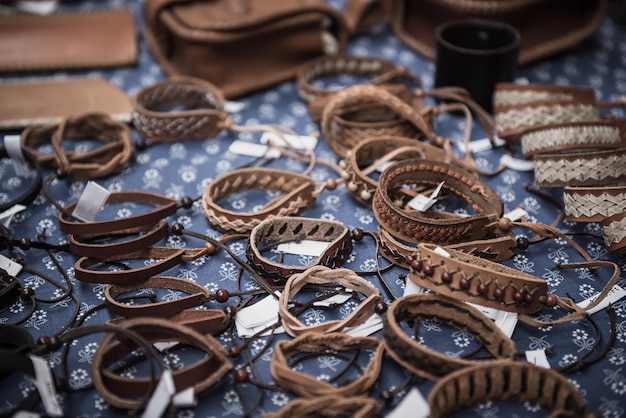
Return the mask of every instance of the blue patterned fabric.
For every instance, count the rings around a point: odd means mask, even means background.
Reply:
[[[111,191],[138,190],[160,193],[178,199],[186,196],[197,197],[218,176],[252,161],[227,150],[234,139],[258,143],[260,133],[221,133],[217,138],[197,141],[157,144],[137,153],[121,174],[97,182]],[[594,36],[576,48],[545,61],[521,68],[518,75],[534,83],[593,87],[599,99],[614,99],[626,94],[626,35],[608,17]],[[626,415],[626,301],[615,303],[616,340],[598,362],[566,376],[580,391],[591,410],[606,418]],[[518,253],[504,264],[547,280],[550,292],[580,301],[600,291],[611,272],[554,269],[556,263],[581,261],[580,255],[563,240],[546,240]],[[538,329],[519,323],[512,337],[520,351],[550,348],[549,363],[556,369],[580,359],[600,338],[599,348],[605,346],[609,337],[609,317],[605,311],[593,315],[602,332],[598,336],[589,320]],[[279,124],[301,134],[315,134],[320,127],[308,117],[307,106],[298,97],[295,83],[290,81],[238,100],[243,108],[230,116],[238,125]],[[425,90],[433,87],[434,63],[409,49],[383,25],[349,42],[349,54],[382,57],[409,68],[421,77]],[[502,198],[507,212],[520,205],[529,213],[531,222],[551,223],[560,212],[552,203],[527,191],[523,185],[533,183],[533,173],[508,169],[496,176],[483,179]],[[166,77],[139,34],[139,61],[137,67],[85,72],[38,74],[34,77],[70,78],[78,76],[103,77],[132,96],[142,88]],[[302,216],[340,221],[349,227],[375,232],[378,226],[371,209],[358,204],[341,185],[336,190],[323,192],[312,209]],[[222,250],[215,255],[180,264],[166,274],[194,281],[211,290],[236,288],[238,265]],[[10,227],[16,239],[44,234],[48,243],[67,243],[67,236],[59,231],[55,210],[42,195],[25,211],[16,215]],[[228,376],[224,381],[199,396],[197,407],[178,410],[178,417],[239,417],[247,409],[233,387],[233,376]],[[419,338],[425,344],[452,355],[462,355],[475,347],[475,335],[432,321],[422,325]],[[51,304],[38,303],[32,315],[21,325],[36,337],[56,333],[70,317],[76,304],[67,299]],[[79,339],[70,349],[68,377],[70,386],[79,387],[92,383],[91,365],[101,334]],[[60,395],[66,416],[98,417],[127,415],[125,411],[110,407],[93,389],[75,395]],[[533,404],[496,402],[468,408],[457,416],[490,418],[544,416],[546,411]],[[615,260],[624,272],[625,259],[611,256],[597,234],[602,232],[598,223],[578,224],[563,221],[558,227],[564,231],[583,232],[574,239],[597,260]],[[73,279],[75,256],[58,252],[55,257],[73,282],[81,313],[104,302],[105,285],[85,284]],[[251,405],[260,393],[261,400],[252,417],[277,410],[296,397],[290,391],[257,389],[250,383],[240,387],[244,402]],[[254,363],[258,382],[273,383],[269,368],[275,340],[290,338],[284,334],[275,336],[266,349],[267,336],[251,342],[251,354],[261,353]],[[181,223],[188,229],[219,238],[204,215],[199,201],[191,209],[180,209],[167,221]],[[410,374],[386,356],[381,374],[371,393],[374,397],[403,383]],[[367,238],[355,244],[353,254],[345,266],[356,271],[373,271],[376,267],[374,242]],[[4,257],[22,256],[28,265],[62,282],[62,277],[45,251],[2,251]],[[0,388],[0,409],[10,407],[35,388],[27,379],[17,378]],[[340,361],[328,356],[302,363],[302,371],[326,381],[343,367]],[[85,185],[85,181],[60,180],[51,185],[52,196],[64,205],[77,200]],[[230,195],[222,205],[231,210],[249,210],[275,197],[270,194],[240,194]],[[436,131],[459,142],[463,137],[464,121],[453,115],[441,115],[436,122]],[[340,310],[312,309],[302,320],[310,324],[348,315],[357,305],[351,301]],[[141,28],[140,1],[107,0],[86,2],[66,7],[87,8],[130,6]],[[18,278],[38,294],[50,297],[63,293],[39,277],[22,272]],[[4,160],[0,168],[0,198],[23,186]],[[396,298],[404,294],[403,269],[394,267],[382,275]],[[14,323],[27,314],[30,307],[19,301],[0,313],[0,323]],[[503,150],[497,149],[475,155],[480,168],[495,169]],[[203,243],[195,238],[170,236],[160,244],[172,247],[197,247]],[[143,212],[143,207],[129,205],[110,209],[101,216],[120,217]],[[303,163],[286,159],[273,160],[268,166],[301,172],[307,168]],[[338,159],[321,137],[315,152],[318,159],[334,162]],[[43,355],[54,372],[61,376],[61,350]],[[175,351],[169,361],[181,368],[190,362],[190,353]],[[316,182],[338,175],[319,165],[310,174]],[[113,317],[103,309],[89,317],[84,324],[101,323]],[[229,249],[243,258],[246,240],[228,242]],[[325,82],[329,85],[348,86],[356,79],[344,76]],[[545,308],[537,318],[550,321],[563,313]],[[423,381],[414,385],[427,397],[433,382]],[[436,208],[461,213],[465,210],[442,201]],[[383,411],[386,415],[409,389],[401,391]],[[227,349],[232,344],[230,333],[216,336]],[[253,290],[257,285],[244,274],[241,287]],[[546,193],[561,201],[563,189],[544,189]],[[160,295],[164,299],[180,297],[182,293],[170,290]],[[143,373],[140,366],[124,371],[129,376]],[[209,302],[207,308],[224,308],[224,304]],[[236,364],[245,365],[245,357],[232,359]],[[383,289],[376,276],[366,278]],[[474,129],[474,139],[484,136],[480,129]],[[311,259],[303,256],[297,261],[305,265]],[[613,113],[622,118],[625,112],[617,108]],[[341,9],[343,1],[332,1],[333,5]],[[599,349],[588,357],[592,359],[601,354]],[[4,75],[1,81],[21,77]],[[619,285],[626,286],[623,274]],[[381,257],[380,266],[389,264]],[[133,131],[134,141],[140,136]],[[386,301],[391,298],[383,291]]]

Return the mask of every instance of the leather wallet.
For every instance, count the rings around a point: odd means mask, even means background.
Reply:
[[[18,72],[97,68],[130,65],[137,61],[137,41],[133,14],[129,8],[117,8],[84,12],[67,12],[44,16],[30,15],[14,15],[0,18],[0,72]]]
[[[104,79],[92,78],[77,78],[61,80],[48,79],[0,83],[0,130],[19,129],[37,125],[58,123],[64,118],[86,112],[102,112],[110,115],[113,119],[124,122],[130,122],[131,103],[126,93],[114,86]]]

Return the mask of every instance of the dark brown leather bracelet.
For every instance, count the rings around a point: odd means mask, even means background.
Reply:
[[[461,167],[436,161],[413,159],[396,162],[383,171],[379,179],[379,186],[376,190],[372,203],[373,212],[381,227],[394,236],[410,243],[433,242],[444,245],[473,241],[503,235],[494,228],[488,227],[503,216],[503,204],[495,192],[477,177]],[[394,192],[404,185],[424,185],[437,187],[443,181],[443,189],[459,197],[474,209],[478,213],[466,217],[454,216],[450,214],[432,211],[427,212],[409,211],[402,208],[395,200],[403,198]]]
[[[555,418],[562,417],[597,418],[599,416],[587,411],[585,401],[578,389],[564,376],[553,370],[537,366],[529,363],[505,360],[499,360],[488,363],[465,368],[454,372],[438,380],[428,396],[428,401],[430,408],[430,418],[441,418],[449,416],[455,412],[476,405],[494,401],[517,401],[540,405],[550,412],[549,417]]]
[[[271,216],[289,216],[298,215],[313,207],[316,201],[315,184],[310,177],[289,171],[267,168],[244,168],[231,171],[217,178],[209,184],[202,198],[204,212],[212,226],[225,233],[248,233],[263,220]],[[261,190],[269,192],[278,192],[282,194],[267,204],[261,209],[253,212],[238,212],[225,209],[219,206],[218,202],[231,194],[255,190]]]
[[[401,137],[382,136],[367,139],[357,144],[338,165],[344,170],[342,174],[347,190],[361,204],[370,207],[375,190],[378,186],[378,182],[368,176],[363,169],[383,159],[390,162],[402,159],[417,158],[448,162],[448,158],[443,150],[423,142],[414,139]]]
[[[132,155],[133,151],[131,133],[127,125],[121,122],[113,120],[109,115],[101,113],[88,113],[63,119],[61,123],[29,128],[22,133],[22,140],[25,146],[38,158],[43,167],[57,169],[60,175],[65,175],[77,180],[82,179],[89,180],[115,174],[121,171]],[[84,139],[92,138],[104,143],[104,145],[86,152],[80,152],[65,150],[63,146],[63,141]],[[46,155],[36,150],[36,147],[47,142],[52,144],[55,153]]]
[[[386,314],[382,315],[384,344],[388,354],[401,365],[410,371],[420,376],[435,380],[449,373],[477,364],[477,361],[454,357],[445,354],[423,345],[407,334],[398,323],[402,321],[434,320],[461,328],[473,334],[484,346],[495,359],[515,359],[517,351],[515,343],[502,332],[493,321],[476,309],[465,303],[447,297],[431,294],[413,294],[395,300],[389,307]]]
[[[164,341],[163,342],[173,341],[189,345],[205,352],[209,355],[192,365],[172,371],[172,375],[177,392],[189,387],[194,387],[194,392],[198,394],[219,382],[231,370],[233,366],[227,355],[226,351],[211,335],[199,333],[188,327],[160,318],[141,317],[118,322],[115,325],[134,331],[150,342]],[[136,344],[128,339],[114,340],[114,334],[107,333],[101,341],[93,359],[92,366],[93,381],[96,389],[106,402],[115,407],[129,409],[136,409],[142,405],[142,399],[149,395],[150,379],[143,377],[125,377],[108,370],[110,366],[137,348]]]
[[[290,418],[296,416],[303,418],[336,417],[373,418],[378,417],[381,406],[375,399],[362,396],[356,397],[354,396],[348,397],[333,395],[328,395],[309,399],[294,399],[278,411],[270,413],[264,415],[265,418]]]
[[[168,142],[193,139],[215,138],[224,128],[223,123],[229,116],[224,107],[224,98],[222,92],[215,86],[207,81],[191,77],[182,77],[178,76],[161,81],[140,90],[132,103],[132,118],[134,126],[142,136],[149,138],[151,142]],[[161,109],[176,105],[184,105],[186,109],[175,112],[168,112]]]
[[[343,224],[339,222],[308,218],[279,216],[268,218],[256,226],[251,232],[246,251],[248,262],[261,276],[276,281],[284,281],[294,274],[303,272],[308,268],[315,265],[320,265],[332,268],[341,266],[349,257],[352,251],[352,235],[349,229]],[[312,262],[305,266],[288,265],[279,263],[266,258],[261,252],[260,247],[275,242],[299,241],[303,239],[328,242],[328,247]]]
[[[306,333],[289,341],[283,340],[276,343],[274,353],[270,365],[270,371],[276,383],[280,386],[290,390],[307,399],[330,395],[346,397],[351,396],[357,396],[365,394],[377,379],[381,368],[383,353],[383,343],[375,337],[352,337],[346,334],[338,333],[319,334],[315,333]],[[361,376],[342,386],[334,386],[330,383],[319,380],[314,377],[299,372],[288,366],[288,359],[299,352],[323,354],[328,351],[337,352],[353,351],[354,350],[369,350],[373,352],[368,363]]]
[[[329,98],[338,90],[320,88],[313,85],[314,80],[327,76],[346,74],[361,76],[371,76],[369,83],[380,86],[408,102],[412,96],[408,86],[402,84],[404,78],[410,79],[419,85],[419,80],[417,76],[410,73],[408,69],[397,65],[390,61],[375,57],[347,56],[349,55],[328,55],[320,57],[311,61],[301,68],[297,77],[298,94],[302,100],[309,104],[309,113],[313,121],[319,121]]]
[[[379,290],[369,282],[363,279],[351,270],[343,268],[332,269],[324,266],[314,266],[301,273],[292,275],[287,281],[279,299],[279,314],[283,327],[289,335],[294,337],[307,332],[325,333],[336,332],[341,332],[346,328],[360,325],[375,313],[376,304],[382,301],[382,296]],[[307,326],[291,313],[289,306],[291,299],[304,287],[308,284],[332,284],[344,286],[347,292],[358,293],[366,297],[360,301],[358,306],[344,319],[324,322],[311,326]]]
[[[166,196],[154,193],[141,191],[122,191],[118,192],[112,192],[107,199],[108,204],[122,203],[126,202],[139,203],[158,207],[141,214],[122,218],[103,221],[85,222],[74,222],[69,220],[69,216],[62,212],[58,214],[59,229],[63,232],[69,234],[73,234],[81,237],[88,238],[95,236],[101,236],[112,232],[128,230],[138,227],[154,225],[166,217],[174,214],[178,208],[186,205],[180,203],[173,199]],[[78,202],[78,200],[65,207],[65,212],[70,213],[74,210]]]

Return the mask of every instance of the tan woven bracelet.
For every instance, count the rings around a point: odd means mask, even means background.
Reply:
[[[376,304],[382,301],[382,296],[379,290],[369,282],[363,279],[351,270],[343,268],[333,269],[323,266],[313,266],[301,273],[292,275],[287,281],[279,299],[279,314],[284,328],[288,334],[295,337],[307,332],[325,333],[340,332],[349,327],[354,327],[360,325],[375,313]],[[364,300],[360,301],[358,306],[345,319],[329,321],[310,326],[305,325],[294,316],[289,308],[290,300],[308,284],[336,284],[344,287],[347,292],[357,293],[365,296]]]
[[[329,395],[308,399],[296,399],[290,402],[278,411],[264,415],[265,418],[291,418],[295,417],[304,418],[335,417],[374,418],[378,417],[381,406],[377,401],[371,398],[360,396],[359,397],[353,396],[348,397],[333,395]]]
[[[381,368],[383,353],[383,343],[375,337],[352,337],[346,334],[340,333],[319,334],[315,333],[306,333],[289,341],[283,340],[276,343],[274,355],[270,364],[270,372],[278,385],[308,399],[331,395],[345,397],[365,395],[377,379]],[[330,355],[334,352],[350,352],[355,350],[365,350],[373,352],[370,359],[362,374],[345,385],[337,386],[296,371],[288,365],[289,358],[298,353],[310,353],[322,355]]]

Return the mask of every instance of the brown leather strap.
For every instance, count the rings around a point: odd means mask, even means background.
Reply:
[[[154,142],[167,142],[194,139],[214,138],[223,130],[222,122],[229,117],[224,108],[224,99],[220,90],[212,84],[206,81],[191,77],[173,77],[146,87],[139,91],[132,104],[133,108],[132,114],[133,124],[140,134]],[[183,110],[172,112],[162,110],[172,106],[184,106]]]
[[[277,384],[282,387],[290,390],[307,399],[316,398],[322,396],[333,395],[345,397],[364,395],[377,379],[380,372],[383,354],[383,344],[379,339],[372,337],[351,337],[346,334],[340,333],[319,334],[315,333],[307,333],[288,341],[284,340],[277,342],[270,366],[270,371]],[[302,373],[295,370],[288,365],[289,358],[299,353],[316,353],[320,355],[329,355],[329,351],[338,352],[349,352],[354,350],[367,350],[373,352],[369,362],[363,371],[362,375],[341,386],[334,386],[330,383]]]
[[[314,206],[316,198],[314,192],[315,184],[310,177],[296,173],[282,170],[267,168],[245,168],[233,170],[220,176],[210,183],[205,191],[202,200],[204,212],[211,224],[220,231],[227,233],[248,233],[263,220],[272,216],[287,216],[298,215]],[[255,190],[260,190],[268,192],[278,192],[282,194],[267,204],[262,208],[253,212],[239,212],[226,209],[219,205],[220,201],[232,194]]]
[[[334,268],[341,266],[349,257],[352,251],[352,239],[350,231],[343,223],[332,221],[308,218],[276,216],[268,218],[256,226],[252,231],[249,238],[246,252],[249,263],[261,276],[277,281],[283,281],[297,273],[303,273],[307,268],[318,265]],[[281,264],[264,256],[261,251],[262,246],[278,242],[298,241],[303,239],[327,242],[328,246],[318,257],[306,266]]]
[[[489,402],[504,401],[516,401],[540,405],[550,412],[549,417],[570,417],[593,418],[599,416],[586,410],[586,403],[582,395],[572,383],[564,376],[554,370],[541,367],[528,363],[506,360],[499,360],[488,363],[465,368],[452,373],[438,380],[429,395],[428,400],[431,418],[441,418],[449,416],[455,412],[472,406]]]
[[[177,392],[189,387],[194,387],[194,392],[198,394],[219,382],[233,367],[224,348],[212,337],[206,334],[201,334],[190,328],[164,319],[143,317],[117,322],[117,325],[134,331],[150,342],[164,341],[162,342],[174,341],[189,345],[206,352],[208,356],[190,366],[175,370],[172,374]],[[142,398],[149,397],[150,379],[143,377],[125,377],[114,373],[107,368],[137,348],[135,344],[127,339],[114,340],[114,335],[107,333],[102,340],[92,362],[93,378],[94,386],[107,403],[119,408],[134,409],[142,405]]]
[[[202,334],[208,334],[217,335],[223,332],[229,326],[231,317],[223,310],[213,309],[201,309],[197,310],[183,310],[165,319],[177,324],[189,327]],[[129,318],[117,317],[106,322],[113,324],[125,321]]]
[[[301,273],[292,275],[287,281],[279,299],[279,313],[283,327],[288,334],[295,337],[306,332],[327,333],[340,332],[349,327],[358,326],[374,314],[376,304],[381,301],[382,297],[378,289],[351,270],[342,268],[334,269],[323,266],[314,266]],[[332,284],[344,286],[347,292],[357,293],[366,297],[362,301],[359,297],[359,305],[348,316],[341,320],[326,321],[315,325],[308,326],[303,323],[290,311],[289,306],[291,299],[308,284]]]
[[[372,418],[378,417],[381,406],[375,399],[367,397],[348,397],[333,395],[329,395],[307,399],[296,399],[292,400],[286,405],[276,412],[269,413],[263,416],[266,418],[291,418],[295,416],[302,418],[337,417]]]
[[[502,217],[503,204],[495,192],[477,177],[461,167],[440,162],[427,160],[408,159],[396,162],[384,170],[379,179],[379,185],[374,195],[372,206],[375,216],[381,227],[394,236],[413,244],[424,242],[433,242],[444,245],[478,240],[502,235],[493,228],[485,227]],[[437,187],[442,181],[444,190],[460,198],[473,208],[478,213],[465,217],[456,216],[440,212],[423,212],[405,210],[396,200],[404,198],[396,191],[406,185],[422,185]]]
[[[434,320],[461,328],[473,334],[484,346],[495,359],[515,359],[517,350],[514,342],[509,338],[488,318],[478,310],[465,303],[447,297],[431,294],[415,294],[395,300],[389,307],[383,318],[383,336],[385,347],[389,355],[400,364],[415,374],[434,380],[454,371],[475,365],[476,361],[450,356],[420,344],[417,340],[408,335],[400,325],[402,321]]]

